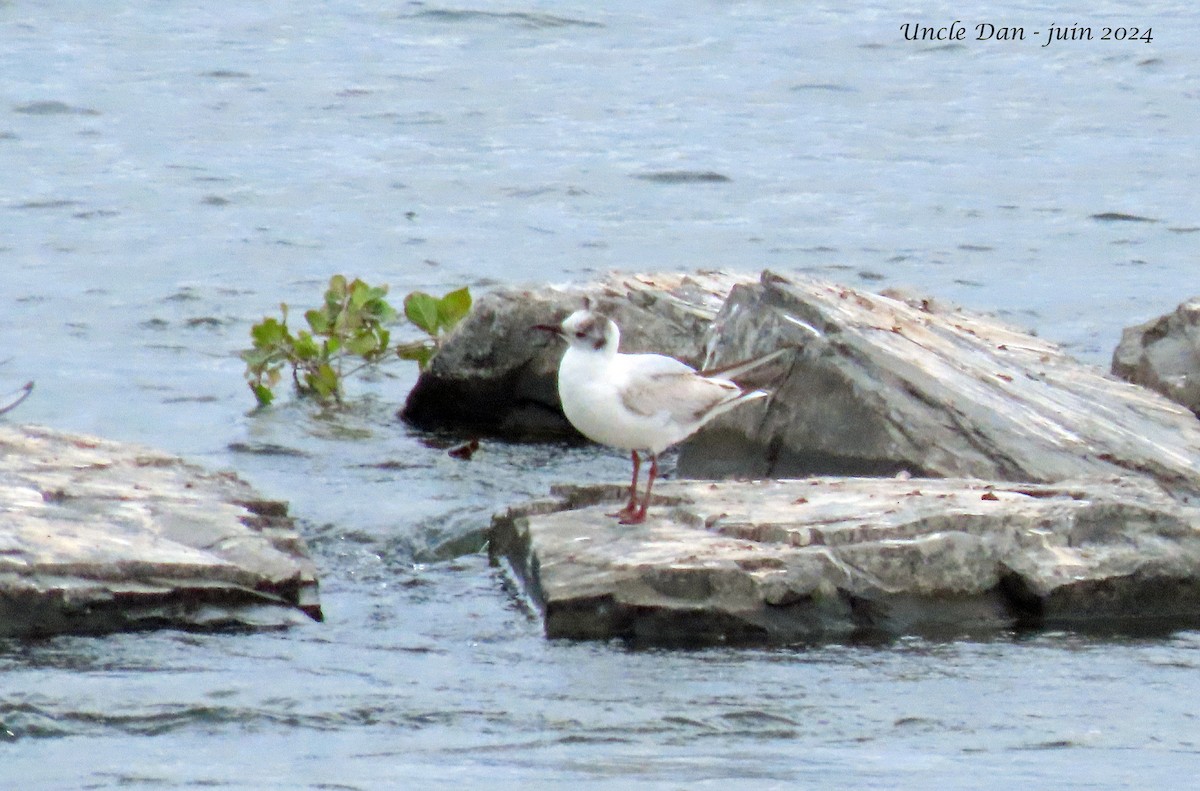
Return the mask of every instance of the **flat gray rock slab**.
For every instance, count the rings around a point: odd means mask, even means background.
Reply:
[[[170,455],[142,447],[33,427],[0,426],[0,636],[29,636],[167,627],[191,628],[276,627],[321,618],[316,571],[284,503],[264,499],[232,473],[212,473]]]
[[[918,633],[951,634],[1023,627],[1143,629],[1200,623],[1200,514],[1146,481],[1096,480],[1047,485],[956,479],[819,479],[763,482],[665,482],[645,524],[625,527],[604,514],[619,506],[624,490],[616,485],[557,488],[553,498],[518,505],[494,517],[489,550],[542,615],[548,637],[622,639],[652,645],[828,641]]]

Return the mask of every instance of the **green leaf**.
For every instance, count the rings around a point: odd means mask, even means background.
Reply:
[[[394,322],[397,317],[397,311],[385,300],[380,298],[370,300],[363,306],[362,311],[364,318],[372,323],[381,324],[386,324]]]
[[[424,370],[435,353],[436,349],[433,345],[425,342],[407,344],[397,347],[396,352],[401,359],[413,361],[417,362],[420,369]]]
[[[465,317],[471,308],[472,300],[468,288],[465,287],[448,293],[438,300],[437,307],[440,327],[447,330],[451,329]]]
[[[374,297],[373,293],[373,289],[360,279],[355,279],[350,286],[349,308],[354,311],[361,311],[366,303]]]
[[[362,331],[347,340],[345,344],[345,349],[351,354],[361,357],[367,357],[377,350],[379,342],[374,333],[367,331]]]
[[[431,336],[436,336],[439,324],[438,300],[430,295],[423,292],[413,292],[407,296],[404,303],[405,315],[410,321]]]
[[[320,348],[311,334],[302,330],[294,343],[294,355],[299,360],[312,360],[317,358],[320,354]]]
[[[347,293],[347,281],[344,275],[338,274],[331,277],[326,293],[326,300],[327,304],[340,304],[345,300]]]
[[[386,297],[388,290],[386,286],[368,288],[367,297],[361,305],[362,312],[380,321],[391,321],[395,319],[396,313],[395,309],[387,302]]]
[[[251,335],[256,347],[261,348],[273,347],[283,343],[288,336],[288,332],[285,325],[273,318],[268,317],[251,328]]]
[[[325,399],[338,396],[340,384],[338,374],[328,363],[324,363],[314,372],[309,375],[309,381],[312,388],[320,398]]]
[[[259,406],[266,407],[270,405],[274,398],[274,393],[269,387],[261,383],[255,383],[253,382],[249,384]]]
[[[239,352],[239,356],[246,364],[248,370],[252,371],[263,368],[273,360],[277,355],[277,350],[273,349],[264,349],[256,347]]]
[[[331,337],[337,337],[353,330],[357,324],[357,314],[345,310],[341,310],[332,315],[332,327],[330,331]]]
[[[309,309],[304,315],[313,333],[320,335],[326,334],[329,330],[330,321],[327,313],[317,309]]]

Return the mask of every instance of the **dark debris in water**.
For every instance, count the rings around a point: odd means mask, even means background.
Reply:
[[[174,293],[164,298],[164,301],[178,302],[185,301],[192,301],[199,300],[200,296],[196,292],[194,288],[190,286],[184,286]]]
[[[54,115],[74,115],[97,116],[101,113],[94,109],[69,105],[60,101],[36,101],[13,107],[14,112],[31,115],[49,116]]]
[[[545,13],[531,12],[501,12],[461,9],[430,8],[419,11],[409,17],[413,18],[455,23],[483,21],[495,21],[515,24],[521,27],[532,29],[545,29],[569,27],[602,28],[603,24],[588,20]]]
[[[25,210],[54,209],[80,205],[79,201],[64,199],[52,199],[40,201],[30,201],[23,203],[14,205],[13,209]]]
[[[208,316],[200,316],[187,319],[185,325],[189,328],[201,328],[216,329],[223,326],[229,322],[216,317]]]
[[[1022,745],[1017,749],[1032,750],[1052,750],[1069,749],[1084,746],[1077,742],[1069,739],[1056,739]]]
[[[470,460],[475,452],[479,449],[480,443],[478,439],[473,438],[467,442],[451,449],[447,453],[450,457],[462,460]]]
[[[921,51],[926,52],[949,52],[964,51],[967,49],[965,45],[954,43],[939,45],[925,48]]]
[[[34,387],[34,381],[28,381],[20,389],[12,393],[0,397],[0,415],[10,411],[27,399],[32,392]]]
[[[855,88],[835,83],[803,83],[791,86],[789,90],[796,92],[803,91],[818,91],[847,93],[856,92]]]
[[[256,455],[294,457],[306,457],[308,454],[301,450],[274,443],[260,442],[232,442],[227,447],[230,452]]]
[[[1090,219],[1103,222],[1133,222],[1154,223],[1159,222],[1159,220],[1142,216],[1118,212],[1105,212],[1091,215]]]
[[[701,183],[720,183],[732,181],[729,177],[714,171],[693,171],[683,170],[681,171],[661,171],[637,174],[633,174],[633,178],[657,183],[670,184]]]
[[[356,465],[357,467],[367,469],[392,470],[404,470],[420,468],[428,465],[405,460],[393,459],[388,459],[383,461]]]
[[[421,437],[419,441],[421,445],[427,448],[435,450],[444,450],[448,451],[461,444],[464,440],[469,441],[470,437],[443,435],[434,434]]]

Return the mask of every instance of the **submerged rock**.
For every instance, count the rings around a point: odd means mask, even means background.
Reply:
[[[40,428],[0,426],[0,636],[37,636],[64,633],[95,633],[157,627],[204,628],[279,626],[321,618],[316,572],[284,503],[264,499],[232,473],[209,473],[176,457],[145,448]]]
[[[604,515],[625,493],[619,486],[560,487],[553,498],[517,506],[493,518],[489,548],[494,561],[505,565],[543,617],[547,636],[588,639],[622,638],[653,645],[839,640],[917,633],[947,634],[1018,627],[1132,629],[1200,624],[1200,514],[1146,481],[1098,480],[1042,485],[955,479],[858,479],[721,483],[669,482],[662,485],[646,524],[627,527]]]
[[[717,364],[747,358],[788,344],[804,346],[772,398],[726,413],[682,446],[677,468],[686,477],[794,477],[813,474],[888,475],[902,470],[918,476],[982,478],[1046,483],[1082,477],[1134,476],[1151,478],[1182,499],[1200,495],[1200,424],[1190,412],[1151,391],[1125,383],[1070,358],[1057,346],[982,316],[924,300],[905,300],[818,281],[786,278],[767,271],[758,284],[735,286],[713,325]]]
[[[1112,373],[1124,380],[1150,388],[1183,405],[1200,416],[1200,296],[1184,302],[1172,312],[1142,324],[1126,328],[1114,353],[1112,361]]]
[[[700,366],[707,355],[707,328],[734,284],[754,281],[752,277],[719,273],[699,273],[688,275],[612,275],[593,284],[566,287],[548,286],[535,289],[504,288],[482,296],[442,346],[409,395],[400,417],[423,429],[457,429],[521,439],[578,437],[563,415],[557,393],[557,370],[564,348],[560,341],[532,328],[536,324],[555,324],[580,307],[585,294],[622,327],[622,352],[658,351]]]

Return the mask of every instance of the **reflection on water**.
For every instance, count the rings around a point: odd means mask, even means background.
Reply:
[[[624,457],[586,446],[484,444],[469,462],[447,455],[448,440],[416,434],[393,418],[416,373],[400,364],[354,386],[349,410],[333,414],[290,400],[256,413],[237,356],[253,323],[279,305],[311,306],[334,271],[391,284],[394,293],[581,277],[611,268],[661,270],[723,267],[808,273],[874,288],[909,284],[1031,328],[1104,365],[1122,327],[1168,310],[1187,295],[1197,229],[1199,96],[1194,89],[1200,21],[1177,4],[980,7],[978,20],[1033,25],[1127,17],[1156,29],[1155,43],[1063,42],[1045,50],[991,42],[940,48],[901,40],[900,23],[957,19],[960,7],[938,2],[903,20],[889,4],[563,4],[373,5],[342,1],[313,9],[276,1],[228,8],[128,0],[98,14],[83,4],[0,5],[0,393],[35,378],[36,393],[9,418],[152,444],[239,473],[298,514],[322,574],[326,624],[257,635],[155,633],[0,644],[0,777],[29,788],[214,786],[231,788],[558,787],[577,781],[608,788],[714,785],[871,788],[1178,787],[1194,762],[1198,730],[1189,704],[1199,644],[1193,632],[1137,639],[1045,634],[770,650],[636,651],[621,645],[552,643],[476,550],[492,511],[568,479],[625,479]]]

